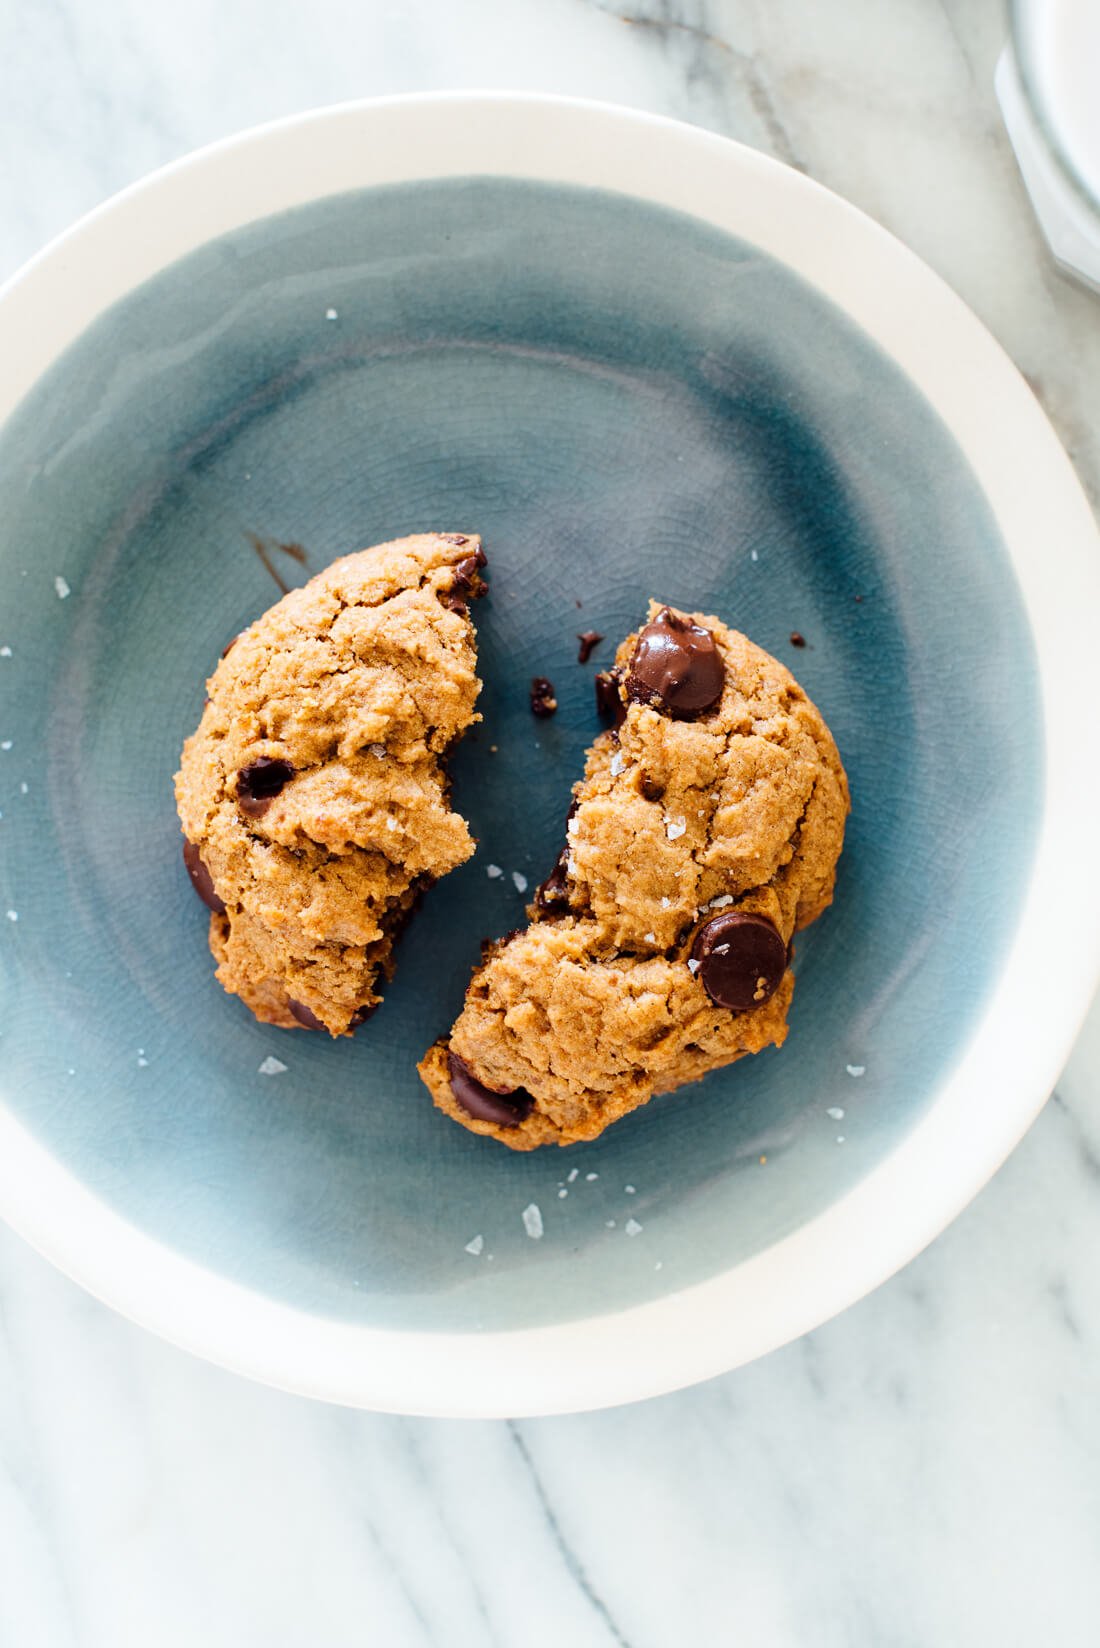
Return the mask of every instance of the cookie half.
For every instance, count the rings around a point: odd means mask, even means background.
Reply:
[[[449,1036],[430,1049],[418,1068],[437,1106],[461,1124],[521,1150],[594,1138],[621,1115],[710,1071],[784,1040],[793,985],[791,938],[830,904],[849,805],[848,785],[835,743],[820,713],[784,666],[717,618],[651,604],[648,625],[622,642],[614,669],[597,679],[598,698],[616,724],[594,740],[570,809],[562,853],[530,908],[530,927],[491,946],[471,979],[462,1011]]]
[[[196,890],[210,909],[210,940],[220,982],[261,1020],[288,1028],[324,1029],[334,1036],[351,1033],[381,1000],[381,984],[391,975],[393,942],[422,890],[470,857],[475,847],[465,821],[450,808],[445,755],[473,722],[480,685],[467,600],[483,593],[484,554],[477,536],[432,533],[383,544],[338,560],[303,587],[288,594],[231,643],[207,685],[208,698],[198,729],[185,743],[175,787],[187,866]]]

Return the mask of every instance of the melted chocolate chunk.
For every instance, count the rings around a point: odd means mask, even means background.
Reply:
[[[639,634],[627,679],[627,693],[632,700],[668,710],[675,718],[689,718],[713,706],[721,696],[725,677],[724,665],[711,632],[664,607]]]
[[[474,1076],[467,1065],[452,1051],[448,1051],[448,1067],[452,1094],[461,1107],[472,1117],[504,1127],[517,1127],[531,1112],[535,1102],[523,1088],[503,1092],[488,1088]]]
[[[692,959],[699,963],[698,976],[711,1000],[718,1006],[741,1012],[759,1007],[772,996],[782,980],[787,964],[787,947],[773,923],[765,916],[737,911],[726,911],[712,918],[697,932],[692,948]]]
[[[598,672],[594,679],[595,698],[598,713],[613,720],[614,728],[619,729],[626,717],[626,709],[622,701],[619,689],[622,673],[620,669],[614,668],[610,670]]]
[[[578,663],[583,665],[588,661],[594,649],[604,638],[603,634],[594,630],[578,633],[577,639],[579,643],[578,656]]]
[[[454,568],[451,586],[440,598],[444,605],[457,612],[466,612],[466,600],[479,598],[487,593],[488,586],[480,576],[480,572],[487,564],[487,557],[479,544],[475,552],[459,561]],[[461,545],[469,540],[460,535],[448,535],[448,541]]]
[[[531,679],[530,694],[530,705],[532,713],[539,718],[545,718],[554,714],[558,707],[553,684],[547,677],[535,677]]]
[[[349,1021],[349,1030],[355,1031],[372,1017],[382,1003],[377,1002],[357,1008]]]
[[[563,913],[570,908],[567,871],[568,859],[568,848],[563,848],[550,874],[536,890],[535,897],[536,906],[541,913],[552,914]]]
[[[289,1012],[303,1028],[312,1031],[322,1031],[326,1028],[323,1023],[306,1004],[288,998],[287,1005]]]
[[[215,914],[224,914],[226,906],[215,890],[212,877],[201,857],[197,846],[185,838],[183,846],[183,860],[194,890],[205,905]]]
[[[281,758],[261,757],[238,773],[236,790],[238,805],[248,816],[259,817],[266,812],[271,802],[294,776],[295,770],[290,762]]]

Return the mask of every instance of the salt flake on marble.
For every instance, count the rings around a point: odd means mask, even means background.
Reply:
[[[500,878],[503,874],[502,868],[495,864],[489,864],[486,868],[486,873],[489,879],[493,879]]]
[[[841,1135],[836,1138],[837,1145],[841,1145],[845,1143],[845,1136]]]
[[[558,1199],[565,1199],[568,1195],[568,1189],[563,1186],[558,1191]]]
[[[673,821],[670,819],[666,821],[666,837],[671,841],[678,839],[686,833],[686,821],[682,819]]]
[[[759,559],[758,553],[756,549],[752,549],[750,553],[751,560],[755,562]]]
[[[522,1219],[527,1235],[533,1239],[539,1239],[543,1236],[544,1230],[541,1212],[537,1204],[531,1203],[523,1210]]]
[[[12,649],[9,645],[0,646],[0,657],[9,658],[13,656]]]
[[[482,1253],[484,1246],[484,1238],[482,1234],[477,1234],[466,1244],[464,1250],[473,1256],[478,1256]]]
[[[20,794],[25,795],[29,793],[29,786],[26,781],[21,781],[20,786]]]
[[[9,751],[13,748],[13,741],[9,738],[8,740],[0,741],[0,750]]]
[[[6,910],[6,916],[9,921],[13,923],[18,922],[19,918],[18,912],[12,909]]]
[[[338,312],[335,308],[331,307],[326,310],[325,317],[327,321],[335,321],[338,317]]]
[[[579,1168],[573,1167],[567,1177],[567,1183],[571,1184],[575,1182],[579,1174]]]
[[[626,1235],[632,1237],[642,1233],[643,1227],[637,1220],[632,1218],[627,1220],[624,1229]]]
[[[845,1110],[840,1107],[833,1106],[828,1108],[826,1112],[827,1116],[832,1119],[838,1121],[843,1119],[845,1115]]]
[[[258,1068],[258,1073],[268,1076],[284,1073],[289,1067],[276,1057],[269,1055],[261,1063]]]
[[[522,894],[526,892],[528,887],[528,880],[521,872],[512,871],[512,880],[518,892]]]
[[[846,1067],[847,1073],[852,1077],[857,1078],[864,1075],[866,1066],[858,1065],[848,1064]]]
[[[71,593],[71,587],[63,576],[57,574],[54,579],[54,587],[59,599],[66,599]]]
[[[598,1178],[598,1172],[590,1172],[586,1174],[586,1182],[595,1182]]]
[[[605,1222],[605,1228],[612,1229],[616,1228],[616,1222],[614,1219],[610,1219]]]
[[[631,1184],[626,1184],[624,1187],[624,1193],[628,1195],[632,1195],[636,1194],[636,1187]]]

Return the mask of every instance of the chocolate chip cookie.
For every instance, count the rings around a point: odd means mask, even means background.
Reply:
[[[479,684],[468,600],[484,592],[485,557],[476,536],[434,533],[391,542],[347,556],[283,598],[230,644],[207,684],[208,699],[198,728],[184,745],[176,792],[187,869],[197,893],[210,910],[210,943],[221,984],[268,1024],[348,1034],[379,1004],[381,982],[391,974],[393,940],[422,890],[467,859],[475,849],[466,822],[450,808],[445,753],[474,721]]]
[[[742,1056],[784,1042],[793,987],[791,938],[830,904],[849,805],[847,782],[834,741],[817,709],[782,664],[717,619],[652,604],[647,625],[620,646],[614,668],[597,677],[597,702],[616,724],[594,740],[567,819],[565,847],[530,908],[530,926],[489,947],[450,1035],[432,1047],[418,1068],[438,1107],[466,1127],[521,1150],[594,1138],[621,1115]]]

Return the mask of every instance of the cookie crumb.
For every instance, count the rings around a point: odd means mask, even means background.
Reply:
[[[476,1234],[465,1246],[464,1251],[476,1257],[482,1253],[484,1246],[484,1238],[482,1234]]]
[[[54,579],[54,587],[59,599],[67,599],[71,593],[71,587],[63,576],[57,574]]]
[[[537,1204],[531,1203],[523,1210],[522,1219],[527,1235],[533,1239],[539,1239],[543,1236],[544,1230],[541,1212]]]
[[[666,820],[666,835],[668,840],[671,841],[678,839],[686,833],[687,826],[685,820]]]
[[[834,1106],[827,1109],[826,1113],[829,1118],[838,1121],[844,1118],[846,1112],[843,1108]]]
[[[268,1076],[284,1073],[289,1067],[276,1057],[269,1055],[261,1063],[258,1068],[258,1073]]]
[[[862,1077],[865,1073],[865,1066],[849,1064],[846,1067],[847,1073],[852,1077]]]
[[[624,1227],[625,1234],[630,1237],[634,1237],[642,1232],[643,1226],[636,1220],[630,1217],[627,1221]]]
[[[517,891],[522,894],[526,892],[528,888],[528,880],[521,872],[512,871],[512,879]]]
[[[489,864],[486,868],[486,873],[489,879],[494,879],[502,877],[503,871],[497,864]]]
[[[535,677],[531,679],[530,692],[530,707],[533,715],[539,718],[545,718],[555,714],[558,705],[553,684],[547,677]]]
[[[768,1159],[765,1153],[758,1158],[759,1165],[766,1165]]]

